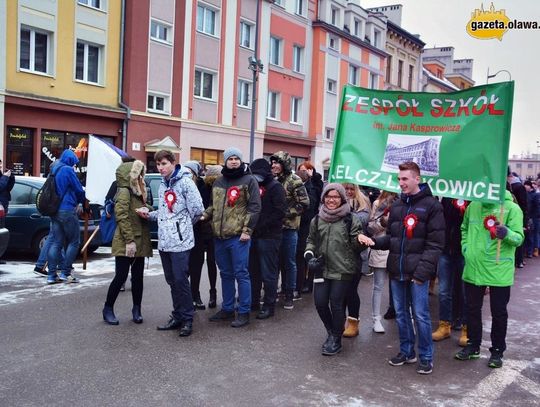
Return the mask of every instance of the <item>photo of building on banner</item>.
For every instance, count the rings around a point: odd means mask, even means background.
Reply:
[[[395,192],[400,191],[397,179],[398,165],[406,161],[413,161],[419,165],[424,183],[428,183],[434,195],[472,201],[498,203],[504,201],[513,100],[514,82],[506,82],[470,88],[463,91],[448,93],[428,93],[372,90],[351,86],[344,87],[330,170],[330,182],[349,182]]]

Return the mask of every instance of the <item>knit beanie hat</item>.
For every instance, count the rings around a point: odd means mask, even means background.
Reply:
[[[253,175],[254,175],[258,182],[263,182],[267,176],[272,176],[270,163],[264,158],[260,158],[253,161],[250,166],[251,171]]]
[[[324,187],[321,198],[324,198],[330,190],[334,190],[338,192],[341,197],[343,203],[347,202],[347,198],[345,189],[342,184],[336,183],[329,183]]]
[[[237,148],[233,147],[231,147],[224,151],[224,162],[226,163],[229,158],[233,156],[236,156],[242,161],[243,156],[242,155],[241,151]]]
[[[206,175],[207,177],[211,177],[215,176],[216,177],[221,175],[221,172],[223,167],[220,165],[208,165],[206,169]]]
[[[201,174],[201,166],[198,161],[192,160],[185,162],[183,165],[191,170],[196,176],[200,176]]]

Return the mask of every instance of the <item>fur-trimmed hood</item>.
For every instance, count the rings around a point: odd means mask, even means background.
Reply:
[[[144,176],[146,172],[146,168],[143,162],[139,160],[136,160],[132,162],[123,163],[117,168],[116,172],[117,186],[122,187],[129,188],[134,195],[142,197],[146,203],[146,188],[144,180]]]

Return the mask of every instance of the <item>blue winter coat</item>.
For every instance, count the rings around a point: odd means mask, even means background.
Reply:
[[[63,197],[60,205],[59,210],[73,210],[79,203],[83,203],[85,200],[85,193],[73,167],[75,165],[80,161],[72,150],[66,149],[62,154],[58,163],[53,166],[51,171],[55,175],[56,187],[56,191],[59,196]]]

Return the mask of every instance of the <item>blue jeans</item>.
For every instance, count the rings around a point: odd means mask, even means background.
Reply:
[[[165,280],[170,287],[173,306],[172,316],[176,321],[189,322],[193,321],[194,309],[189,278],[189,251],[177,252],[169,252],[159,251],[164,272]]]
[[[264,282],[264,307],[268,309],[273,309],[276,301],[277,293],[277,288],[279,269],[279,250],[281,241],[278,239],[264,239],[254,238],[252,244],[249,262],[249,270],[251,278],[252,298],[251,300],[254,305],[259,305],[261,287]]]
[[[284,229],[283,232],[280,250],[281,256],[282,269],[285,275],[285,293],[292,297],[293,292],[296,288],[297,271],[296,260],[296,250],[298,238],[298,234],[297,230],[291,229]]]
[[[391,280],[392,291],[400,342],[400,351],[409,358],[414,356],[415,334],[407,305],[410,298],[418,336],[418,353],[421,361],[433,361],[433,349],[431,320],[429,306],[429,280],[421,284],[416,284],[411,281],[405,281]]]
[[[460,281],[464,266],[464,257],[460,254],[456,254],[452,255],[444,253],[439,258],[438,268],[439,290],[439,320],[444,321],[453,322],[453,320],[464,317],[461,315],[452,315],[453,303],[454,282],[456,279],[456,272],[459,276]],[[458,290],[462,294],[463,296],[463,290]],[[454,300],[459,301],[459,299],[455,299]]]
[[[36,267],[43,269],[47,262],[48,253],[50,249],[52,243],[54,239],[53,235],[52,226],[52,221],[51,223],[50,230],[48,235],[41,250],[38,258],[36,263]],[[62,247],[60,254],[60,258],[58,266],[59,270],[65,270],[64,263],[65,253],[65,249]]]
[[[248,268],[249,252],[251,241],[241,242],[237,236],[227,239],[215,239],[215,254],[216,262],[220,271],[223,301],[222,310],[228,312],[233,312],[234,308],[236,293],[235,281],[238,285],[238,289],[239,301],[238,312],[243,314],[251,312],[251,283]]]
[[[47,259],[49,264],[48,277],[55,277],[57,269],[61,261],[61,253],[63,245],[66,244],[63,274],[68,277],[71,273],[72,265],[76,258],[79,250],[80,238],[79,221],[75,210],[59,210],[57,214],[51,217],[51,229],[53,236],[50,246]]]

